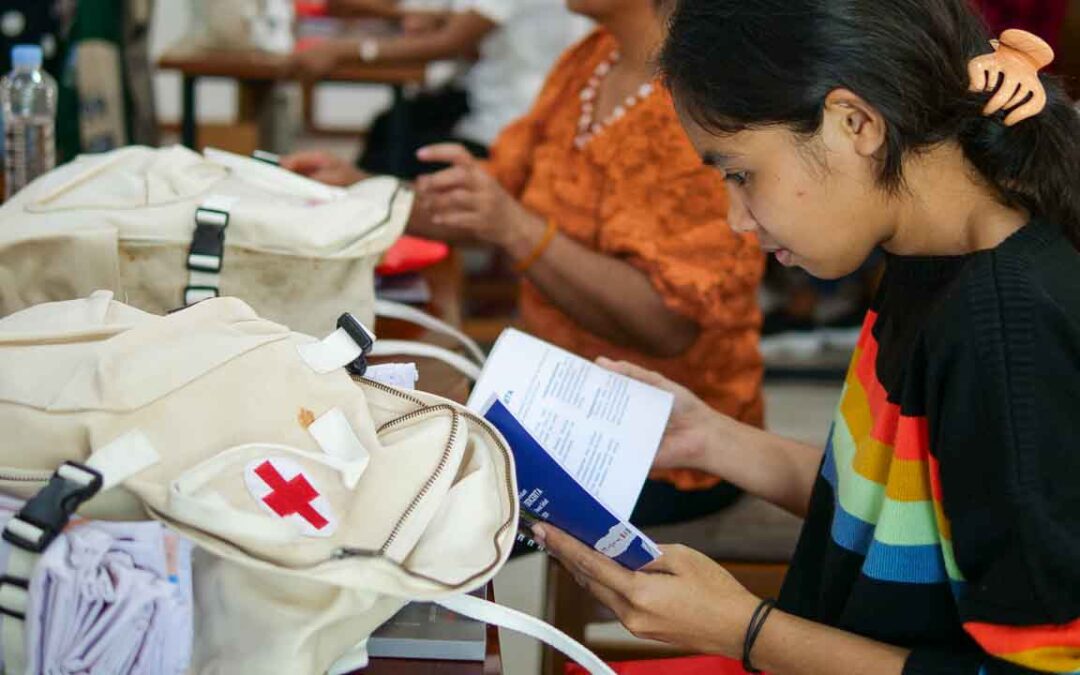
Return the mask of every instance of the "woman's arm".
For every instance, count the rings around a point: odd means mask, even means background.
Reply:
[[[404,13],[396,0],[328,0],[326,6],[328,15],[338,17],[374,17],[394,19],[400,19]]]
[[[685,351],[697,338],[698,326],[694,321],[669,309],[646,275],[629,263],[590,249],[560,234],[556,236],[528,272],[529,278],[561,310],[590,331],[610,341],[659,356],[675,356]],[[528,259],[545,237],[548,223],[522,206],[462,147],[457,145],[438,145],[422,150],[420,158],[425,161],[452,163],[452,167],[437,174],[423,176],[416,182],[422,202],[417,211],[431,214],[431,218],[419,218],[410,224],[410,231],[417,235],[449,240],[478,240],[490,242],[504,249],[516,260]]]
[[[482,38],[498,25],[478,12],[468,11],[453,14],[437,29],[417,34],[408,34],[386,38],[334,38],[323,41],[293,55],[291,65],[300,77],[309,80],[317,80],[325,76],[342,63],[390,61],[398,62],[409,61],[425,62],[434,60],[473,56]]]
[[[627,345],[653,356],[674,357],[686,351],[698,337],[699,327],[694,321],[670,310],[644,273],[625,261],[590,249],[561,233],[556,235],[544,252],[526,272],[527,278],[557,307],[591,332],[617,344]],[[502,235],[502,246],[516,262],[526,259],[542,241],[547,225],[541,218],[522,209]]]
[[[406,34],[394,37],[377,39],[376,59],[380,61],[427,61],[439,59],[473,57],[482,39],[499,25],[475,10],[448,14],[446,20],[436,29],[417,34]],[[351,41],[351,56],[359,58],[359,41]]]

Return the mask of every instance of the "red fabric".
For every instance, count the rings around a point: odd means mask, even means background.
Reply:
[[[386,251],[376,271],[380,275],[389,276],[413,272],[435,264],[446,258],[449,254],[449,247],[444,243],[405,235],[398,239],[390,249]]]
[[[297,18],[304,18],[323,17],[328,16],[328,9],[325,0],[295,0],[294,5]]]
[[[311,505],[312,501],[319,497],[319,494],[303,475],[299,473],[287,482],[268,460],[255,469],[255,473],[274,491],[263,498],[263,502],[280,516],[284,517],[297,513],[317,529],[323,529],[329,522]]]
[[[746,675],[746,671],[741,666],[740,662],[723,657],[709,656],[685,657],[684,658],[614,663],[609,665],[620,675]],[[586,670],[575,664],[568,664],[565,669],[565,675],[588,675]]]
[[[975,5],[984,14],[993,34],[997,35],[1009,28],[1023,29],[1041,36],[1056,48],[1060,39],[1062,27],[1068,11],[1068,0],[973,0]]]

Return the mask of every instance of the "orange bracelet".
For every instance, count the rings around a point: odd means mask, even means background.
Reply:
[[[514,269],[517,273],[522,274],[528,271],[542,256],[550,245],[558,232],[558,227],[553,219],[548,219],[547,227],[540,241],[530,254],[514,265]]]

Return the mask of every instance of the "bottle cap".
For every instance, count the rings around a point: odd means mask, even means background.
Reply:
[[[11,53],[11,61],[14,68],[22,68],[35,69],[40,68],[43,62],[43,51],[41,47],[37,45],[27,44],[13,46]]]

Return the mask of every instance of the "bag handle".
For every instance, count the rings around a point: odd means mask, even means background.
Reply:
[[[608,665],[584,646],[560,630],[541,620],[523,613],[468,594],[463,594],[435,601],[439,605],[459,614],[473,619],[515,631],[539,640],[563,653],[594,675],[617,675]]]
[[[479,366],[483,366],[486,360],[486,356],[478,344],[458,329],[435,317],[408,305],[382,299],[376,298],[374,306],[375,316],[380,317],[398,319],[419,325],[432,331],[452,338],[464,347],[466,351]]]
[[[370,353],[371,356],[408,356],[430,358],[438,360],[451,366],[474,382],[480,377],[481,367],[471,360],[458,353],[442,347],[419,342],[399,340],[378,340],[374,345]]]

